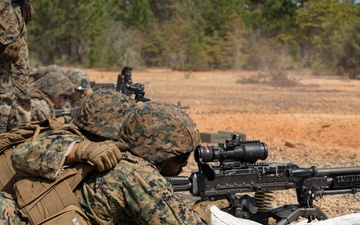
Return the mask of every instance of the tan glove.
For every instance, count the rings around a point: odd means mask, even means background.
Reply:
[[[92,142],[88,140],[84,140],[86,141],[81,142],[77,148],[75,152],[75,157],[78,162],[88,162],[88,163],[96,166],[96,170],[100,172],[106,171],[111,169],[115,167],[120,160],[122,156],[121,152],[117,146],[115,142],[110,140],[102,142]]]
[[[6,46],[3,51],[0,55],[0,59],[3,61],[12,61],[12,62],[18,59],[19,58],[19,54],[21,46],[22,45],[18,42],[13,42],[13,43],[6,45]]]
[[[213,201],[198,201],[194,204],[192,208],[194,212],[195,212],[205,221],[209,224],[210,224],[211,220],[211,215],[210,206],[214,205],[221,209],[229,207],[230,205],[229,201],[226,199],[219,199],[221,200]]]
[[[21,12],[25,22],[27,24],[34,19],[35,13],[32,5],[32,1],[30,0],[24,0],[24,3],[21,4]]]

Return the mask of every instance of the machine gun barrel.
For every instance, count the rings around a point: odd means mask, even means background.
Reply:
[[[360,188],[348,188],[348,189],[332,190],[321,190],[317,193],[322,196],[328,195],[343,194],[355,194],[359,192],[360,190]]]
[[[287,172],[287,176],[290,177],[306,177],[325,176],[348,175],[355,174],[359,174],[360,172],[360,167],[353,167],[333,168],[318,168],[314,166],[313,166],[309,168],[299,168],[289,169]]]

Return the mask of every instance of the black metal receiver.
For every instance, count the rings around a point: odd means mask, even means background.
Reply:
[[[237,217],[250,219],[258,222],[267,225],[270,216],[277,220],[277,225],[288,224],[302,216],[310,220],[315,219],[323,220],[328,218],[323,211],[313,204],[316,198],[326,195],[342,194],[349,193],[356,194],[360,189],[360,167],[336,168],[329,168],[319,169],[315,167],[307,168],[300,168],[296,165],[292,163],[262,162],[257,163],[258,160],[265,160],[268,155],[268,149],[266,144],[257,140],[241,141],[239,135],[234,134],[232,139],[226,140],[226,144],[220,142],[219,146],[198,146],[193,153],[198,166],[198,171],[191,174],[191,177],[170,177],[173,184],[174,191],[189,191],[194,196],[199,196],[203,200],[215,201],[221,199],[228,199],[230,203],[230,207],[222,210],[227,212]],[[298,200],[298,204],[288,205],[274,209],[269,206],[273,197],[271,192],[281,190],[286,190],[295,188]],[[246,194],[242,195],[238,193],[256,193],[253,197]]]
[[[132,72],[133,68],[131,67],[125,66],[122,70],[120,74],[118,75],[116,87],[116,91],[120,92],[128,96],[131,96],[132,92],[127,88],[128,85],[132,85],[133,84],[132,79]]]
[[[150,99],[144,97],[145,95],[145,93],[144,88],[145,88],[144,84],[138,83],[137,83],[130,85],[131,84],[126,84],[125,88],[135,95],[134,99],[138,102],[140,101],[143,102],[150,101]]]

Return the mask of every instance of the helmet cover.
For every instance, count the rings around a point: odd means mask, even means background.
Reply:
[[[196,125],[189,115],[184,112],[178,107],[171,103],[155,101],[149,101],[143,103],[137,107],[129,118],[125,121],[120,129],[119,141],[123,141],[128,144],[131,152],[136,155],[147,160],[152,163],[159,163],[172,157],[191,152],[200,144],[200,136]]]
[[[31,87],[37,88],[41,91],[51,96],[55,97],[62,94],[65,95],[71,95],[74,91],[72,82],[63,74],[58,72],[51,72],[40,78],[33,83],[32,82]]]
[[[121,93],[111,90],[99,90],[93,92],[85,97],[78,109],[73,121],[73,123],[82,129],[92,134],[108,139],[117,140],[119,133],[119,127],[123,125],[124,120],[128,117],[131,112],[136,106],[136,102],[131,98]]]

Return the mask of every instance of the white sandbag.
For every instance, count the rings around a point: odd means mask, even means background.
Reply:
[[[240,225],[238,224],[245,225],[261,225],[261,224],[251,220],[246,219],[238,218],[230,214],[223,211],[222,211],[214,205],[213,205],[209,208],[211,212],[211,225]],[[313,221],[309,224],[307,219],[296,223],[290,223],[293,225],[309,225],[307,224],[316,225],[360,225],[360,213],[356,213],[354,214],[350,214],[342,216],[336,217],[321,221]]]
[[[312,224],[315,225],[360,225],[360,213],[356,213],[354,214],[350,214],[342,216],[331,218],[321,221],[312,221],[311,223],[307,223],[307,220],[302,221],[297,223],[293,223],[291,224],[302,225]]]
[[[211,217],[211,225],[240,225],[238,224],[245,225],[261,225],[261,224],[251,220],[246,219],[238,218],[230,214],[223,211],[222,211],[214,205],[212,205],[211,207],[210,205]]]

